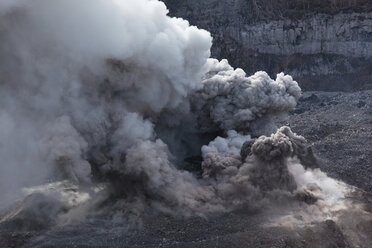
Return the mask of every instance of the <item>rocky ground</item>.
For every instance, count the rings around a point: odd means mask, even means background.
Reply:
[[[7,229],[5,224],[0,225],[0,247],[59,247],[129,247],[152,248],[159,247],[178,248],[237,247],[297,248],[301,247],[305,248],[356,247],[368,248],[372,238],[372,226],[371,209],[366,208],[368,212],[366,216],[356,216],[358,220],[354,222],[349,220],[354,218],[352,210],[339,214],[339,220],[324,219],[324,221],[307,223],[306,225],[269,225],[278,214],[282,215],[291,214],[292,209],[283,210],[278,206],[274,206],[278,211],[240,212],[235,212],[207,218],[199,217],[180,219],[162,215],[150,216],[144,216],[141,229],[130,229],[121,223],[100,219],[96,219],[92,221],[79,224],[52,228],[48,230],[36,230],[31,228],[22,230]],[[365,193],[359,192],[354,195],[356,202],[370,206],[372,198]],[[295,216],[301,221],[301,215]]]
[[[290,114],[288,122],[293,131],[307,138],[314,146],[314,151],[322,161],[320,168],[331,176],[342,180],[350,184],[358,187],[368,192],[372,193],[372,91],[361,91],[352,93],[334,92],[305,92],[302,96],[296,109]]]

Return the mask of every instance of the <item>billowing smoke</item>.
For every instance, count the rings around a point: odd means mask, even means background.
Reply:
[[[273,121],[295,107],[301,91],[292,77],[280,73],[274,81],[263,71],[247,78],[242,69],[234,70],[226,60],[219,61],[209,58],[212,39],[208,32],[189,25],[185,20],[168,17],[165,5],[157,0],[54,0],[14,1],[0,0],[0,181],[1,207],[7,207],[22,194],[37,194],[24,199],[28,206],[36,206],[39,201],[61,202],[47,208],[54,216],[61,212],[60,218],[67,220],[86,212],[120,216],[129,219],[149,210],[184,216],[213,214],[245,208],[254,209],[266,205],[267,201],[285,198],[291,201],[317,190],[321,192],[327,185],[308,187],[307,183],[316,183],[318,178],[311,169],[306,170],[300,163],[308,167],[316,167],[316,159],[305,139],[292,133],[288,127],[277,129]],[[194,157],[197,169],[191,172],[183,170],[185,159]],[[321,196],[311,193],[315,203]],[[264,134],[270,137],[254,138]],[[297,157],[300,162],[290,162]]]
[[[226,60],[219,61],[210,59],[208,62],[209,66],[209,70],[204,79],[203,84],[203,89],[195,95],[195,99],[197,107],[200,111],[199,116],[205,126],[208,123],[207,129],[212,125],[216,125],[220,128],[226,130],[231,129],[249,131],[257,135],[266,134],[270,134],[276,130],[271,119],[294,108],[302,92],[297,84],[290,75],[278,74],[276,80],[271,79],[266,72],[257,72],[254,76],[246,77],[245,72],[241,69],[233,69]]]
[[[89,159],[104,163],[103,167],[120,166],[122,154],[137,140],[146,140],[154,138],[153,124],[164,109],[175,109],[183,105],[190,93],[202,87],[200,80],[207,70],[206,63],[210,52],[211,38],[208,32],[189,26],[187,21],[166,17],[166,7],[158,1],[72,1],[67,0],[47,1],[40,0],[14,2],[1,0],[0,38],[1,118],[2,128],[1,139],[2,145],[1,154],[2,162],[0,174],[2,195],[15,188],[41,183],[51,177],[56,170],[62,171],[66,178],[81,182],[91,181]]]

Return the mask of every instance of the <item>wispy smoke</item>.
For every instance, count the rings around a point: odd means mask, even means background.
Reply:
[[[84,211],[101,212],[108,207],[107,215],[137,216],[147,209],[186,216],[225,212],[244,207],[257,208],[273,196],[282,195],[295,200],[297,190],[311,182],[317,182],[317,176],[297,163],[300,168],[290,169],[289,159],[296,156],[308,167],[313,167],[316,159],[305,139],[294,134],[287,128],[277,129],[272,120],[295,107],[301,91],[292,77],[280,73],[274,81],[263,71],[247,78],[242,69],[234,70],[226,60],[219,61],[209,58],[212,38],[208,32],[189,25],[185,20],[168,17],[165,5],[157,0],[62,0],[8,1],[0,0],[0,183],[1,205],[9,205],[16,197],[19,189],[66,179],[74,184],[75,190],[88,195],[76,205],[63,204],[64,219],[68,208],[71,214]],[[178,168],[186,156],[202,155],[202,178],[197,179],[193,174]],[[47,190],[45,201],[56,191]],[[261,137],[255,140],[250,136],[271,135],[270,137]],[[68,197],[61,197],[59,201],[71,201]],[[318,186],[323,190],[328,183],[322,183]]]

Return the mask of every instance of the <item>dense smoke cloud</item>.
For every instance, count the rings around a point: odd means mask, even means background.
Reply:
[[[274,81],[264,71],[247,78],[242,69],[234,70],[226,60],[219,61],[209,58],[212,38],[208,32],[189,25],[185,20],[168,17],[165,5],[157,0],[62,0],[8,1],[0,0],[0,153],[0,190],[2,207],[12,203],[21,188],[64,180],[74,184],[75,190],[83,195],[77,205],[62,203],[71,201],[71,197],[58,197],[61,206],[50,212],[56,215],[60,208],[65,219],[70,219],[88,211],[100,213],[107,208],[106,215],[136,216],[149,209],[184,216],[226,212],[245,207],[258,208],[274,195],[282,195],[288,198],[295,198],[299,183],[295,180],[312,171],[297,170],[295,174],[290,171],[289,157],[297,157],[310,167],[316,160],[305,140],[291,132],[289,128],[276,129],[273,119],[294,108],[300,96],[300,89],[292,77],[280,73]],[[202,178],[197,179],[194,174],[179,168],[185,157],[201,155]],[[53,194],[68,196],[72,194],[54,192],[71,188],[63,183],[51,191],[42,187],[35,192],[45,195],[31,199],[56,202]],[[250,136],[270,135],[275,132],[273,136],[254,139]]]
[[[209,70],[203,82],[204,86],[202,90],[196,95],[197,106],[201,109],[200,118],[210,118],[212,123],[217,125],[221,128],[227,130],[233,129],[240,130],[249,130],[257,135],[264,134],[269,134],[275,131],[275,128],[270,120],[274,116],[282,114],[294,108],[302,92],[297,84],[290,75],[278,74],[276,80],[272,80],[266,72],[257,72],[254,76],[246,77],[245,72],[241,69],[233,69],[226,60],[219,61],[215,60],[209,60]]]
[[[164,109],[174,109],[180,105],[191,91],[201,88],[200,79],[206,70],[206,64],[212,40],[208,32],[189,26],[186,20],[167,18],[165,5],[157,1],[68,1],[63,0],[49,1],[38,0],[34,1],[1,2],[2,11],[0,29],[1,42],[0,46],[1,116],[3,135],[1,141],[8,150],[2,149],[1,191],[7,191],[12,183],[21,186],[38,183],[50,176],[56,166],[65,168],[67,178],[80,181],[88,181],[87,158],[101,152],[100,160],[118,160],[123,152],[137,139],[150,139],[154,137],[151,121],[147,118],[154,118]]]

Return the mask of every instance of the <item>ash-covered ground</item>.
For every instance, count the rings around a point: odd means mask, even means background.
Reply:
[[[348,93],[344,92],[304,92],[298,103],[296,109],[290,113],[287,124],[289,124],[293,131],[306,137],[313,145],[315,152],[322,161],[320,164],[321,169],[326,172],[331,176],[342,180],[350,184],[360,188],[370,193],[372,192],[372,90]]]
[[[278,207],[275,212],[271,211],[237,211],[208,218],[196,217],[182,219],[164,215],[151,215],[143,216],[140,228],[133,229],[122,223],[115,222],[105,219],[96,219],[75,225],[70,225],[52,228],[48,230],[29,228],[22,229],[21,222],[9,228],[4,222],[0,226],[0,247],[118,247],[136,247],[145,248],[166,247],[189,248],[196,247],[200,248],[209,247],[263,247],[294,248],[301,247],[305,248],[352,247],[359,247],[368,248],[372,239],[371,196],[361,191],[355,191],[351,200],[366,207],[365,215],[360,216],[360,212],[339,211],[339,220],[325,219],[321,221],[315,220],[305,224],[291,225],[291,210],[285,210]],[[294,217],[300,224],[305,217],[299,213]],[[278,214],[283,215],[283,219],[277,219]]]

